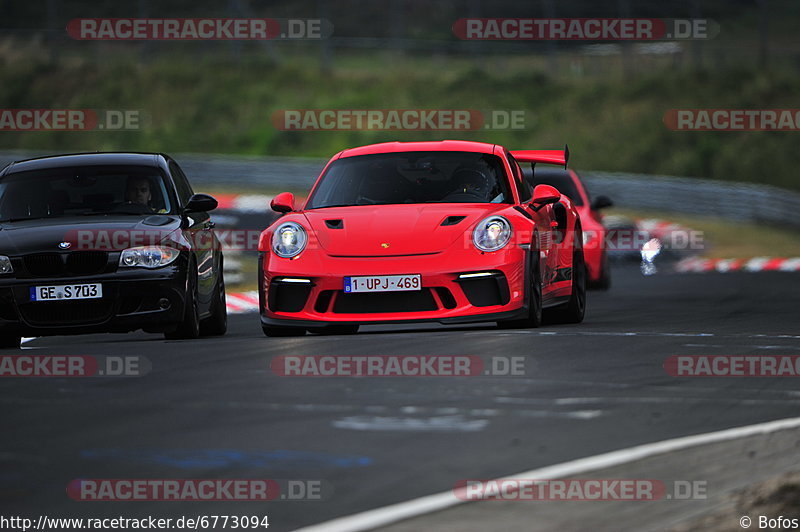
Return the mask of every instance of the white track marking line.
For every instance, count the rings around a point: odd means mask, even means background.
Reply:
[[[498,479],[498,483],[508,479],[531,478],[562,478],[628,463],[656,455],[663,454],[701,445],[725,441],[800,427],[800,418],[789,418],[780,420],[673,439],[641,445],[531,470]],[[363,512],[298,529],[298,532],[353,532],[370,530],[404,520],[463,504],[469,502],[459,498],[451,490]]]

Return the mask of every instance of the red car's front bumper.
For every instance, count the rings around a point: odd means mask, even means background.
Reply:
[[[333,257],[321,250],[303,254],[302,260],[281,259],[271,254],[262,254],[259,291],[262,323],[266,325],[323,326],[327,324],[358,324],[433,321],[444,323],[460,323],[503,320],[526,316],[527,250],[510,246],[502,251],[483,254],[476,250],[452,250],[428,255],[369,257]],[[416,291],[361,293],[344,293],[345,276],[398,275],[421,274],[422,290]],[[491,275],[460,277],[465,274],[485,273]]]

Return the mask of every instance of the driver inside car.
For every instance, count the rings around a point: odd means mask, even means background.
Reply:
[[[481,170],[474,168],[468,168],[464,167],[455,170],[451,177],[451,181],[453,188],[442,201],[465,202],[486,202],[490,201],[495,202],[498,198],[492,198],[493,184],[494,180],[489,177]]]
[[[152,193],[150,180],[146,177],[132,177],[128,179],[126,190],[126,195],[125,199],[126,203],[140,205],[147,208],[152,212],[158,212],[162,213],[167,211],[164,209],[155,209],[152,204]]]

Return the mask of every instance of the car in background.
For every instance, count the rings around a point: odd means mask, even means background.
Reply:
[[[611,287],[611,277],[607,239],[607,230],[603,223],[602,209],[612,206],[613,202],[607,197],[599,194],[592,201],[578,174],[574,169],[549,168],[533,168],[525,174],[532,187],[544,184],[552,186],[571,199],[572,203],[579,214],[582,222],[584,251],[588,273],[588,285],[589,289],[606,290]]]
[[[138,153],[91,153],[45,157],[12,163],[0,171],[0,347],[19,347],[21,337],[100,332],[125,332],[138,329],[162,333],[169,339],[225,334],[227,326],[223,258],[208,212],[217,207],[217,200],[205,194],[195,194],[178,164],[167,155]]]
[[[499,145],[462,141],[392,142],[349,149],[332,156],[303,205],[296,205],[292,193],[276,195],[270,207],[283,215],[262,233],[259,242],[259,294],[262,329],[267,336],[300,335],[307,331],[321,333],[355,333],[361,324],[424,322],[433,321],[448,324],[495,322],[502,327],[537,327],[542,321],[576,323],[583,321],[585,309],[585,274],[581,220],[571,200],[550,185],[529,186],[517,161],[566,165],[568,151],[509,151]]]

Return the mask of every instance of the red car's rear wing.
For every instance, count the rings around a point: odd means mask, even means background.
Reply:
[[[564,150],[530,150],[510,151],[511,155],[520,163],[525,162],[534,163],[540,163],[558,165],[563,165],[566,169],[569,156],[569,150],[566,144]]]

